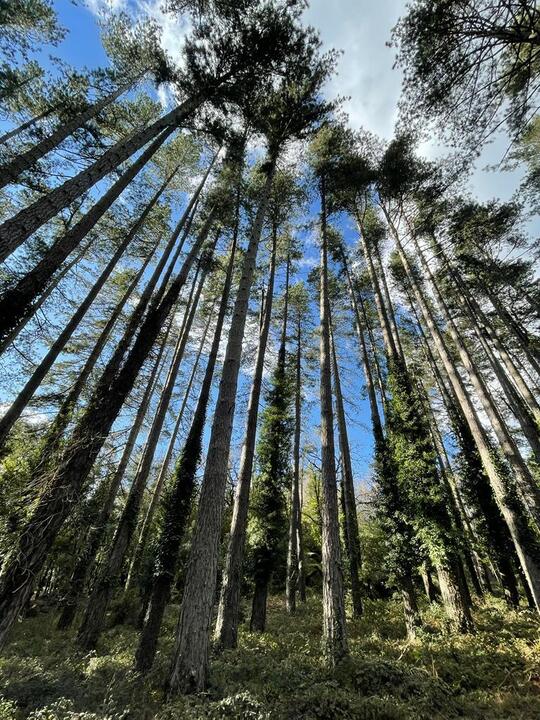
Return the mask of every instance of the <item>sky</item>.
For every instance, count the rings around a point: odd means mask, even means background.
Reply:
[[[344,97],[343,107],[354,130],[364,128],[390,140],[397,118],[397,109],[401,86],[401,74],[394,66],[395,49],[387,46],[392,28],[405,10],[406,0],[312,0],[303,19],[319,31],[324,49],[336,49],[342,51],[338,64],[338,72],[327,84],[325,91],[329,98]],[[126,10],[134,15],[150,15],[163,26],[163,46],[173,57],[178,57],[182,39],[186,32],[186,20],[176,20],[164,14],[159,0],[90,0],[76,4],[66,0],[56,0],[55,5],[61,24],[70,31],[55,53],[75,66],[95,67],[106,64],[107,60],[100,43],[97,18],[104,11]],[[357,477],[362,478],[368,474],[372,448],[367,401],[357,392],[362,381],[357,361],[350,359],[347,346],[342,346],[342,352],[345,356],[343,370],[343,386],[352,402],[348,407],[351,424],[351,446]],[[508,144],[502,134],[484,149],[471,180],[471,192],[483,202],[496,196],[507,200],[517,188],[520,178],[519,172],[486,171],[485,166],[500,163]],[[302,272],[304,276],[316,261],[318,248],[308,238]],[[433,158],[447,151],[434,139],[422,146],[422,152]],[[309,410],[311,422],[316,424],[316,412]],[[167,97],[162,93],[161,99],[165,104]]]

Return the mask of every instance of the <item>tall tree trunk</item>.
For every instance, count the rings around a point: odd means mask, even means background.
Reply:
[[[95,117],[103,110],[128,90],[140,79],[140,76],[120,86],[114,91],[91,105],[68,121],[64,123],[42,140],[26,151],[19,154],[11,161],[0,167],[0,189],[16,181],[21,174],[32,167],[43,157],[55,148],[78,129],[91,119]],[[52,112],[54,108],[41,114],[38,118],[45,117]]]
[[[540,527],[540,490],[506,425],[495,403],[475,362],[464,343],[429,267],[414,236],[415,249],[429,280],[453,341],[458,351],[461,360],[470,378],[477,395],[496,435],[506,459],[513,471],[516,478],[518,490],[522,495],[536,523]],[[398,245],[402,247],[395,227],[391,224],[392,231]]]
[[[165,609],[168,602],[177,567],[180,545],[188,518],[195,480],[195,475],[202,451],[202,442],[204,427],[224,321],[226,316],[233,275],[239,225],[240,195],[237,199],[237,214],[227,271],[211,347],[197,405],[189,431],[175,470],[170,488],[163,500],[164,517],[160,534],[158,539],[152,576],[152,588],[140,638],[135,657],[135,666],[138,671],[145,672],[151,668],[155,657],[158,638]]]
[[[320,287],[320,365],[321,449],[322,455],[321,472],[322,494],[322,560],[323,582],[323,652],[328,663],[333,666],[337,665],[348,653],[342,566],[339,530],[339,518],[335,458],[332,395],[330,335],[331,316],[328,289],[326,206],[326,193],[324,173],[320,180],[321,214]]]
[[[128,138],[119,141],[109,149],[89,167],[50,192],[0,225],[0,260],[4,259],[16,249],[40,227],[83,194],[105,176],[113,171],[142,147],[162,133],[171,134],[180,123],[193,114],[205,99],[201,97],[189,98],[173,110],[150,125],[136,132]]]
[[[109,208],[172,131],[169,127],[122,175],[119,179],[76,225],[64,235],[56,240],[33,270],[28,273],[12,288],[5,292],[0,301],[0,337],[4,337],[20,319],[32,312],[32,303],[45,288],[50,279],[63,262]],[[199,194],[196,192],[190,203],[196,202]]]
[[[57,629],[62,630],[68,629],[73,623],[84,587],[88,576],[94,564],[99,549],[105,536],[116,498],[122,482],[138,436],[142,427],[154,390],[162,368],[162,360],[172,325],[172,316],[161,342],[159,350],[147,381],[145,390],[137,411],[118,465],[110,481],[106,497],[96,518],[84,516],[84,520],[89,526],[89,531],[82,552],[77,560],[71,576],[68,591],[62,602],[62,609],[57,624]]]
[[[182,421],[194,378],[197,370],[210,325],[213,319],[213,306],[207,319],[196,357],[184,395],[166,451],[160,466],[152,492],[151,500],[141,526],[138,539],[128,571],[124,591],[129,592],[134,585],[139,574],[144,552],[147,547],[154,517],[161,497],[178,434]]]
[[[170,176],[155,195],[126,235],[81,304],[41,361],[27,382],[0,421],[0,449],[3,445],[10,431],[28,404],[33,395],[67,344],[94,301],[115,269],[119,260],[137,235],[147,217],[172,177]]]
[[[140,509],[152,464],[187,343],[189,335],[207,273],[209,258],[203,258],[199,264],[193,283],[193,289],[197,285],[200,266],[204,266],[195,294],[189,299],[185,314],[185,320],[178,339],[165,383],[160,395],[158,406],[155,412],[151,428],[123,511],[116,530],[107,559],[102,567],[98,581],[90,598],[85,615],[78,634],[78,643],[87,650],[95,647],[103,628],[106,612],[113,593],[118,584],[119,576],[130,544],[135,532]]]
[[[201,690],[206,685],[210,622],[217,577],[217,569],[232,428],[245,324],[256,263],[256,258],[263,225],[265,219],[277,160],[276,156],[270,156],[268,166],[266,182],[262,192],[243,262],[241,277],[231,324],[210,439],[202,485],[196,526],[186,573],[186,579],[177,632],[169,689],[171,695],[182,691],[189,692]]]
[[[362,594],[359,575],[361,564],[361,549],[352,465],[341,384],[339,369],[333,333],[331,329],[331,341],[335,402],[341,459],[343,475],[343,501],[344,509],[346,546],[349,563],[349,571],[351,583],[351,592],[353,607],[353,613],[355,617],[359,617],[363,614],[362,601]]]
[[[38,311],[42,307],[53,292],[67,275],[73,267],[77,265],[83,258],[93,242],[92,238],[87,243],[80,248],[78,253],[74,255],[72,259],[64,265],[52,280],[44,291],[33,305],[32,308],[33,315],[36,315]],[[0,354],[4,353],[7,349],[17,338],[31,319],[31,316],[27,315],[19,321],[9,334],[0,342]]]
[[[240,466],[236,488],[228,545],[223,574],[215,632],[215,639],[221,648],[236,648],[240,607],[240,593],[252,474],[257,426],[257,422],[265,355],[270,326],[273,300],[277,245],[277,237],[278,227],[274,226],[272,232],[272,244],[268,285],[265,305],[261,309],[262,321],[254,373],[250,392]]]
[[[18,126],[0,136],[0,144],[6,144],[8,140],[10,140],[16,137],[35,125],[59,109],[60,105],[56,105],[48,108],[34,117],[23,122]]]
[[[301,514],[300,491],[300,455],[301,433],[302,387],[302,326],[300,313],[298,316],[296,326],[295,388],[295,417],[293,451],[293,471],[291,487],[291,502],[288,543],[286,589],[286,606],[289,613],[296,612],[296,592],[301,590],[302,576],[304,572],[303,565],[302,521]],[[305,577],[304,581],[304,597],[299,598],[305,603]]]
[[[198,237],[193,244],[180,270],[165,292],[159,292],[141,325],[135,341],[120,370],[112,375],[106,370],[96,388],[85,412],[78,423],[52,479],[22,530],[19,540],[6,558],[0,577],[0,647],[6,642],[9,631],[31,592],[34,582],[61,527],[80,498],[88,475],[111,428],[144,363],[186,280],[188,274],[201,248],[202,237]]]
[[[445,341],[418,286],[407,257],[396,234],[396,246],[416,303],[420,309],[438,354],[445,369],[472,434],[498,504],[513,540],[524,573],[538,608],[540,612],[540,555],[537,542],[527,524],[526,513],[509,479],[504,477],[492,451],[487,434],[479,419],[472,401],[456,368]]]

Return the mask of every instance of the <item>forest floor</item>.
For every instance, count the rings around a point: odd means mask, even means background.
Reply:
[[[0,720],[151,720],[194,720],[230,718],[241,720],[410,720],[458,718],[490,720],[538,720],[540,713],[540,624],[530,611],[510,612],[496,599],[476,608],[477,634],[469,636],[449,635],[439,609],[426,609],[426,628],[415,642],[406,642],[401,608],[397,602],[367,602],[363,619],[349,623],[351,658],[335,673],[326,670],[320,659],[321,603],[313,598],[292,617],[286,616],[281,598],[271,599],[267,633],[261,636],[242,631],[239,648],[213,658],[210,688],[205,695],[185,698],[164,705],[163,685],[168,669],[177,608],[170,608],[160,650],[152,673],[144,680],[131,669],[137,629],[128,625],[112,627],[104,634],[96,652],[84,653],[76,649],[72,632],[57,633],[52,612],[27,619],[18,625],[12,641],[0,660]]]

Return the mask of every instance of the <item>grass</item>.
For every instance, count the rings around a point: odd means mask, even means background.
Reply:
[[[476,635],[450,636],[439,608],[425,609],[426,627],[418,641],[406,641],[401,608],[397,602],[366,602],[365,617],[349,624],[351,657],[335,673],[326,669],[320,658],[321,609],[315,597],[293,617],[286,616],[281,598],[271,599],[267,632],[262,636],[243,631],[238,649],[213,658],[209,689],[204,695],[182,698],[165,705],[163,687],[167,676],[177,609],[170,607],[155,667],[146,679],[131,670],[137,631],[128,625],[114,627],[104,635],[96,652],[84,653],[77,649],[72,633],[58,633],[54,628],[54,614],[45,614],[20,622],[0,662],[0,720],[150,720],[194,720],[230,718],[244,720],[412,720],[456,718],[475,720],[537,720],[540,716],[540,628],[536,615],[527,611],[511,612],[493,598],[475,609]]]

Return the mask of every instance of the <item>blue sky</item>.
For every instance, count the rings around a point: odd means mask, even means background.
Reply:
[[[336,77],[328,83],[327,92],[330,97],[337,95],[350,97],[344,103],[351,126],[356,129],[363,127],[389,139],[396,119],[401,77],[393,67],[393,50],[386,46],[391,29],[406,6],[404,0],[333,0],[313,0],[305,15],[306,22],[316,27],[320,32],[324,47],[343,49]],[[65,40],[52,52],[74,66],[91,68],[106,64],[107,60],[100,43],[96,16],[106,8],[125,9],[134,14],[149,14],[163,24],[164,45],[171,54],[176,55],[185,31],[184,25],[163,15],[159,1],[90,0],[88,6],[60,0],[54,4],[61,24],[69,30]],[[349,401],[350,437],[356,477],[361,480],[368,474],[373,442],[369,430],[369,408],[362,391],[363,382],[353,341],[342,339],[339,347],[343,368],[343,385]],[[487,147],[479,161],[471,183],[471,190],[483,201],[494,196],[509,198],[519,183],[520,173],[486,172],[484,166],[499,163],[507,146],[506,138],[502,135]],[[312,240],[306,243],[300,276],[305,277],[311,266],[318,262],[318,249]],[[318,423],[318,412],[314,401],[307,409],[307,438],[314,433],[309,431]],[[339,222],[347,243],[351,246],[356,243],[356,232],[350,223]],[[235,431],[236,454],[240,443],[242,428],[242,406],[240,402]],[[434,140],[422,149],[432,158],[444,151]],[[307,390],[308,397],[316,399],[315,387]],[[319,210],[315,200],[310,209],[313,215]],[[244,394],[248,378],[244,375],[241,390]],[[48,64],[46,57],[42,56],[43,63]]]

